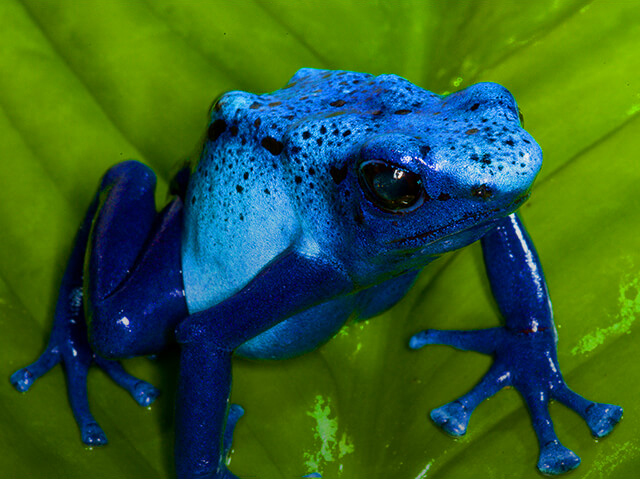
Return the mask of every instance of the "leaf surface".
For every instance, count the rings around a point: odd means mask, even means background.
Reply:
[[[569,386],[591,399],[624,405],[626,415],[611,437],[595,442],[580,418],[556,403],[551,408],[559,438],[583,458],[572,478],[628,478],[640,465],[639,438],[640,350],[637,346],[640,305],[640,193],[640,116],[640,12],[633,2],[584,1],[496,2],[364,2],[331,0],[322,2],[122,1],[99,2],[6,0],[0,3],[0,317],[3,377],[33,360],[46,344],[59,283],[75,230],[103,172],[120,159],[137,158],[152,166],[160,177],[159,200],[165,198],[166,182],[174,164],[192,154],[205,128],[209,104],[225,90],[271,91],[281,87],[300,66],[398,74],[439,94],[480,81],[497,81],[512,91],[525,115],[526,127],[543,147],[546,160],[530,201],[520,210],[541,256],[552,295],[559,334],[559,359]],[[479,248],[474,246],[443,258],[423,272],[415,288],[397,307],[372,321],[351,325],[321,349],[295,360],[276,362],[235,361],[233,399],[248,410],[237,429],[230,468],[241,477],[291,478],[318,471],[326,478],[536,478],[537,443],[522,401],[514,390],[503,391],[477,409],[466,437],[454,441],[428,421],[428,411],[466,392],[488,368],[491,358],[435,346],[416,352],[405,347],[410,336],[424,327],[469,329],[496,325],[500,321],[486,281]],[[166,391],[148,411],[140,408],[102,373],[93,370],[89,379],[90,405],[111,441],[106,448],[90,450],[82,445],[67,402],[62,368],[54,369],[27,394],[18,395],[7,382],[0,389],[0,469],[6,477],[122,478],[173,477],[173,392],[176,381],[175,350],[153,362],[141,358],[125,361],[128,369]]]

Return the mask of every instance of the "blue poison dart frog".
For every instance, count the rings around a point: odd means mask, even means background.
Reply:
[[[397,76],[301,69],[283,89],[263,95],[234,91],[222,95],[211,109],[210,124],[199,161],[178,173],[171,184],[175,197],[158,212],[154,200],[156,177],[148,167],[134,160],[117,164],[105,174],[78,232],[62,282],[49,345],[37,361],[13,374],[10,382],[22,392],[60,361],[65,366],[71,407],[86,445],[104,445],[108,440],[89,410],[86,381],[88,368],[95,363],[145,407],[159,394],[153,386],[126,373],[117,359],[157,353],[175,340],[181,347],[176,413],[175,461],[178,478],[237,478],[225,465],[235,425],[243,408],[229,404],[232,356],[275,359],[292,357],[321,346],[353,316],[363,320],[381,313],[403,298],[422,268],[442,254],[480,240],[491,287],[506,326],[472,331],[424,330],[409,339],[410,349],[438,343],[493,355],[494,363],[482,380],[465,395],[431,412],[433,421],[453,436],[464,435],[473,408],[505,386],[513,386],[524,396],[540,446],[538,470],[555,475],[577,467],[581,459],[558,441],[547,409],[553,398],[581,414],[596,438],[608,434],[622,416],[622,407],[588,401],[567,387],[559,369],[556,350],[557,338],[549,296],[536,250],[515,211],[526,201],[542,161],[541,149],[523,127],[516,101],[503,86],[482,82],[446,96],[431,93]]]

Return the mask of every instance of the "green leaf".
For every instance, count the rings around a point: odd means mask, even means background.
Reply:
[[[542,259],[552,295],[559,334],[559,359],[569,386],[591,399],[624,405],[626,415],[611,437],[594,442],[580,417],[555,403],[551,411],[560,440],[583,458],[572,478],[627,478],[640,467],[639,421],[640,365],[637,318],[640,314],[640,168],[636,162],[640,154],[640,12],[634,2],[581,1],[483,2],[239,1],[4,1],[0,5],[0,320],[4,377],[33,360],[46,344],[59,283],[74,232],[104,170],[119,160],[135,157],[153,166],[160,176],[158,199],[163,200],[171,168],[193,151],[206,126],[206,112],[213,99],[227,89],[267,92],[278,88],[301,66],[398,74],[439,94],[486,80],[502,83],[514,93],[526,118],[526,126],[545,151],[545,164],[530,200],[521,211]],[[503,391],[477,409],[465,438],[454,441],[428,421],[428,411],[466,392],[491,364],[488,357],[435,346],[416,352],[405,347],[409,337],[424,327],[473,329],[500,322],[485,279],[480,250],[475,246],[443,258],[426,270],[406,300],[378,319],[350,326],[322,348],[298,359],[279,362],[235,362],[233,399],[248,410],[237,429],[230,466],[240,477],[287,478],[318,471],[326,478],[536,478],[537,445],[523,402],[514,391]],[[7,382],[0,389],[0,469],[6,477],[50,478],[173,477],[173,402],[176,374],[174,350],[153,363],[144,358],[124,361],[128,369],[166,391],[148,411],[140,408],[97,369],[89,375],[89,395],[94,414],[111,440],[107,447],[90,451],[82,445],[67,402],[62,368],[53,369],[26,394],[17,394]]]

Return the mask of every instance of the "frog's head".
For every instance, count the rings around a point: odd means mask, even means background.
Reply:
[[[214,106],[202,159],[190,182],[191,196],[187,197],[186,208],[198,198],[198,209],[209,200],[209,211],[244,207],[236,216],[246,229],[252,218],[267,216],[247,213],[249,207],[272,212],[272,223],[280,223],[274,236],[283,236],[284,224],[295,224],[308,255],[320,251],[337,258],[353,272],[362,273],[362,282],[423,266],[433,257],[477,240],[498,221],[515,210],[525,201],[542,163],[541,149],[522,127],[515,99],[503,86],[484,82],[445,96],[434,94],[394,75],[372,76],[364,73],[302,69],[281,89],[261,96],[243,92],[228,92]],[[231,185],[229,194],[223,185]]]
[[[542,162],[542,152],[534,140],[522,127],[520,113],[513,97],[504,87],[493,83],[480,83],[444,97],[429,96],[429,107],[403,109],[397,104],[387,105],[387,110],[395,110],[388,127],[368,136],[363,136],[352,165],[346,188],[353,193],[354,227],[364,255],[377,257],[379,261],[406,267],[419,266],[429,257],[464,246],[480,238],[501,218],[512,213],[527,199]]]

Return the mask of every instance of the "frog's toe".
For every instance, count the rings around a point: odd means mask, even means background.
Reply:
[[[45,374],[57,364],[60,362],[60,355],[55,353],[51,348],[47,348],[43,354],[32,364],[17,371],[10,376],[10,381],[14,388],[20,392],[26,392],[35,382],[38,378]]]
[[[93,447],[96,446],[102,446],[108,443],[106,436],[100,426],[95,422],[90,422],[81,426],[81,434],[83,443]]]
[[[581,461],[579,457],[572,451],[561,444],[557,439],[548,443],[541,448],[539,459],[537,466],[540,472],[547,475],[556,475],[564,473],[574,469],[578,467]]]
[[[465,434],[470,417],[470,413],[462,404],[457,401],[454,401],[431,411],[430,415],[432,420],[447,433],[453,436],[461,436]]]
[[[93,358],[97,365],[107,373],[111,378],[115,382],[120,386],[129,392],[132,397],[140,406],[147,407],[151,405],[159,395],[160,391],[151,384],[132,375],[126,372],[123,366],[118,361],[108,360],[94,354]]]
[[[593,436],[597,438],[603,437],[609,434],[622,417],[623,413],[623,408],[619,406],[610,404],[594,402],[586,399],[573,391],[563,383],[561,387],[556,387],[553,392],[553,397],[575,411],[582,416],[590,429]]]
[[[431,344],[429,333],[429,330],[424,330],[416,334],[411,337],[409,343],[409,347],[412,349],[419,349],[428,344]]]
[[[588,409],[585,419],[594,437],[599,438],[603,437],[609,434],[617,423],[620,421],[623,413],[623,408],[615,405],[600,403],[595,403],[592,407]]]
[[[14,388],[20,392],[25,392],[35,383],[35,378],[28,368],[22,368],[11,375],[10,381]]]
[[[131,394],[134,399],[139,405],[143,407],[147,407],[151,405],[159,395],[160,391],[152,385],[145,381],[139,380]]]

